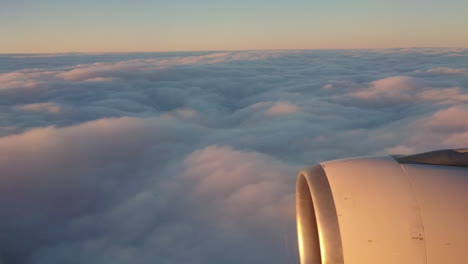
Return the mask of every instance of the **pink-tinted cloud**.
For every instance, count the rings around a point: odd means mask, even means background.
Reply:
[[[432,149],[459,148],[464,147],[468,141],[468,124],[467,120],[468,112],[468,108],[463,105],[456,105],[436,111],[429,115],[419,118],[397,133],[393,132],[394,136],[399,139],[399,143],[393,147],[385,148],[383,153],[392,154],[409,154],[424,151],[428,151]]]
[[[245,222],[252,227],[262,226],[265,221],[280,229],[284,228],[285,223],[293,224],[294,220],[294,191],[290,188],[295,179],[289,175],[295,175],[295,169],[277,160],[259,153],[234,150],[230,147],[214,146],[209,146],[191,153],[184,161],[184,176],[189,184],[193,184],[195,197],[201,201],[205,201],[211,205],[208,213],[223,225],[238,225]]]
[[[48,70],[38,69],[29,69],[25,70],[22,70],[14,72],[6,73],[0,73],[0,90],[14,89],[17,88],[34,89],[38,87],[40,83],[45,81],[50,80],[54,73]]]
[[[51,114],[59,114],[64,112],[63,108],[61,105],[54,103],[49,102],[45,103],[36,103],[32,104],[22,105],[15,107],[16,110],[27,112],[41,112]]]
[[[437,103],[438,104],[448,104],[468,102],[468,94],[464,92],[462,88],[458,87],[433,87],[423,82],[422,79],[405,76],[394,76],[388,78],[380,79],[372,82],[367,86],[354,88],[354,90],[349,93],[350,96],[362,102],[370,103],[373,106],[395,106],[401,104],[410,104],[424,101]]]
[[[414,78],[406,76],[394,76],[388,78],[377,80],[370,83],[368,87],[355,92],[351,94],[353,97],[364,100],[397,100],[406,101],[410,99],[415,91],[424,86],[421,82]]]
[[[426,71],[428,73],[440,74],[445,75],[468,75],[468,69],[462,68],[451,68],[443,67],[439,67],[437,68],[433,68]]]
[[[451,88],[438,88],[428,89],[420,92],[415,99],[427,101],[432,101],[438,103],[446,104],[455,103],[468,103],[468,93],[463,92],[462,88],[456,87]]]
[[[268,116],[277,116],[286,115],[298,112],[300,111],[300,109],[297,105],[286,102],[281,101],[275,103],[265,111]]]
[[[423,119],[419,121],[421,126],[431,129],[441,131],[439,130],[452,131],[468,131],[468,106],[455,106],[438,111],[429,117]]]
[[[0,89],[5,89],[23,87],[34,87],[38,81],[56,81],[60,80],[71,81],[86,81],[90,82],[97,81],[110,81],[117,78],[128,76],[129,73],[138,73],[163,71],[169,67],[173,67],[179,65],[216,64],[237,61],[251,61],[264,60],[270,58],[277,58],[288,53],[285,51],[270,51],[266,52],[256,51],[251,51],[247,52],[231,52],[213,53],[205,55],[185,56],[175,57],[167,59],[137,59],[122,61],[111,63],[100,62],[89,64],[83,64],[77,65],[70,69],[65,68],[52,70],[40,69],[30,69],[7,73],[0,73]]]

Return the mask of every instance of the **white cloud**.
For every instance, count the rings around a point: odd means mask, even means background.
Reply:
[[[293,224],[294,216],[293,204],[294,194],[289,187],[294,181],[294,177],[289,176],[296,174],[294,169],[265,155],[253,152],[236,151],[229,147],[209,146],[192,153],[184,161],[184,180],[194,184],[193,188],[196,196],[202,201],[211,200],[217,212],[206,212],[219,214],[217,218],[222,217],[222,224],[229,220],[231,224],[243,222],[247,219],[255,220],[258,226],[262,225],[263,221],[275,222],[280,221],[289,221]]]
[[[424,102],[429,102],[446,105],[468,102],[468,94],[460,87],[433,87],[422,79],[408,76],[394,76],[373,81],[368,84],[359,86],[358,84],[354,83],[338,89],[352,98],[351,101],[352,104],[359,104],[363,106],[376,107],[385,107],[408,106]],[[351,99],[340,95],[336,95],[337,100],[343,101]],[[323,88],[329,90],[337,85],[330,83]],[[355,89],[349,89],[350,87]]]
[[[368,87],[352,93],[351,96],[364,100],[382,100],[391,101],[395,100],[402,101],[406,101],[410,99],[415,90],[420,89],[423,85],[416,79],[411,77],[405,76],[394,76],[388,78],[377,80],[370,83]]]
[[[386,148],[383,153],[402,154],[408,154],[437,149],[454,148],[463,148],[466,146],[468,131],[468,123],[465,121],[468,114],[468,108],[464,105],[460,104],[437,110],[434,112],[414,120],[405,127],[393,132],[395,136],[400,138],[398,145],[394,147]]]
[[[301,168],[323,160],[362,155],[385,154],[407,154],[439,148],[462,147],[468,140],[467,114],[468,88],[462,57],[468,57],[468,51],[461,49],[395,49],[391,50],[325,51],[260,51],[130,54],[58,54],[42,57],[34,56],[6,57],[16,62],[0,64],[0,198],[0,258],[6,263],[179,263],[273,263],[296,262],[293,204],[295,173]]]

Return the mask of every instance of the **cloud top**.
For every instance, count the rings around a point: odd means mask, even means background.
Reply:
[[[5,62],[0,61],[0,231],[0,262],[8,263],[185,263],[297,263],[294,215],[295,174],[300,168],[325,160],[363,155],[406,154],[442,148],[462,147],[468,140],[467,114],[468,83],[465,64],[468,52],[462,49],[392,49],[387,50],[311,51],[260,51],[122,54],[56,54],[48,56],[1,55]]]
[[[274,104],[266,111],[267,115],[275,116],[276,115],[285,115],[294,113],[298,112],[300,108],[296,105],[286,102],[277,102]]]

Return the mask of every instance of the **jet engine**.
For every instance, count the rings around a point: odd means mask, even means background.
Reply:
[[[467,149],[442,150],[407,156],[367,157],[327,161],[301,171],[298,175],[296,189],[296,212],[299,252],[301,264],[397,264],[402,263],[417,264],[468,263],[468,148]]]

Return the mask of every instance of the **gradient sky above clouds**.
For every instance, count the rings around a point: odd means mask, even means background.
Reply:
[[[282,1],[252,0],[227,1],[203,0],[199,1],[183,0],[176,1],[124,0],[79,1],[63,0],[0,0],[0,53],[146,51],[268,49],[317,49],[411,47],[468,47],[468,18],[468,2],[464,0],[408,0],[385,1],[381,0],[321,1],[300,0]]]
[[[427,49],[401,49],[314,51],[265,51],[105,54],[46,54],[0,55],[0,257],[0,263],[47,264],[114,263],[118,264],[175,263],[216,264],[297,263],[294,208],[295,176],[301,168],[325,160],[363,155],[408,154],[437,149],[466,147],[468,140],[468,48]]]

